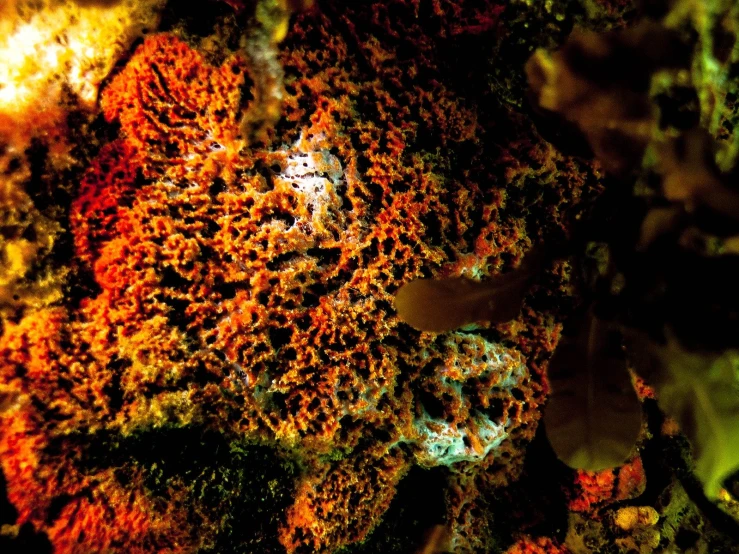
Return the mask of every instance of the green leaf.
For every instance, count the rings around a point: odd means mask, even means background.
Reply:
[[[515,270],[481,281],[477,281],[463,277],[454,277],[439,279],[418,279],[405,284],[396,292],[395,305],[400,320],[419,330],[438,333],[450,331],[465,325],[481,321],[500,323],[512,320],[518,315],[532,276],[539,270],[544,259],[542,249],[533,248]]]
[[[475,281],[462,277],[442,279],[420,279],[408,283],[399,289],[395,301],[397,311],[401,320],[419,330],[433,332],[447,332],[467,324],[482,321],[490,321],[495,323],[508,321],[516,317],[520,310],[527,282],[515,275],[515,279],[502,283],[498,281]]]
[[[692,444],[696,475],[703,483],[706,496],[715,499],[725,478],[739,469],[739,351],[731,350],[718,353],[685,350],[674,337],[669,337],[666,346],[651,345],[651,350],[656,356],[658,364],[647,377],[656,389],[659,407],[668,415],[675,419]]]

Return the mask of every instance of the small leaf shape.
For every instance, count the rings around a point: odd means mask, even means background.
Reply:
[[[559,458],[573,468],[595,471],[622,465],[632,453],[641,429],[641,406],[631,381],[631,377],[621,346],[621,336],[612,326],[589,313],[573,339],[563,338],[550,363],[548,374],[552,390],[544,414],[545,430],[550,443]]]
[[[405,322],[419,330],[439,333],[452,330],[469,323],[486,320],[495,323],[508,321],[516,317],[521,307],[522,294],[521,287],[496,285],[490,282],[478,282],[462,277],[443,279],[424,279],[413,281],[401,287],[396,296],[396,307],[399,317]]]
[[[483,281],[476,281],[463,277],[456,277],[440,279],[421,279],[409,282],[401,287],[396,294],[395,306],[400,319],[418,330],[439,333],[453,330],[467,324],[482,321],[501,323],[514,319],[519,312],[532,275],[540,268],[543,259],[540,251],[534,248],[514,271]]]

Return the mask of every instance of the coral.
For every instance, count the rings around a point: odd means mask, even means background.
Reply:
[[[104,7],[80,5],[74,1],[52,0],[44,2],[18,1],[4,2],[0,16],[0,131],[0,170],[4,175],[0,192],[0,247],[3,263],[0,273],[0,310],[6,312],[20,306],[39,307],[61,301],[66,271],[49,262],[50,255],[63,228],[55,218],[35,204],[26,183],[44,173],[68,171],[75,163],[67,116],[75,109],[94,110],[100,84],[129,45],[144,32],[158,24],[158,13],[165,2],[158,0],[139,1],[128,0]]]
[[[105,90],[101,103],[105,116],[121,124],[121,137],[103,148],[84,176],[69,218],[78,260],[92,275],[99,292],[81,301],[66,329],[72,349],[58,373],[95,385],[85,396],[61,403],[75,414],[70,427],[131,432],[152,426],[205,424],[233,436],[267,440],[295,451],[309,469],[299,482],[297,495],[280,535],[290,551],[328,550],[363,538],[381,517],[410,461],[427,466],[446,465],[490,466],[500,452],[513,459],[518,455],[511,440],[524,444],[535,428],[538,391],[520,353],[472,333],[451,333],[440,344],[432,335],[406,337],[390,309],[393,291],[404,281],[424,271],[442,269],[445,248],[465,249],[451,240],[453,211],[439,199],[452,191],[469,204],[480,195],[434,173],[419,154],[403,154],[417,139],[417,122],[396,122],[398,101],[358,76],[311,77],[305,52],[289,49],[283,62],[289,75],[302,67],[304,83],[288,79],[287,91],[306,100],[288,100],[283,145],[255,150],[239,139],[240,88],[253,87],[250,62],[234,55],[215,68],[173,35],[149,36]],[[438,141],[469,140],[476,124],[471,109],[456,104],[441,84],[424,101],[433,106],[437,95],[450,112],[425,112],[421,125],[438,134]],[[481,257],[466,253],[479,273],[501,265],[503,251],[520,257],[528,243],[519,220],[495,223],[496,227],[511,228],[510,238]],[[376,96],[389,122],[357,120],[352,111],[359,89]],[[330,100],[304,92],[329,82],[348,96]],[[503,205],[503,197],[494,193],[485,210],[490,219]],[[503,484],[511,472],[501,460],[490,479]],[[376,439],[372,457],[362,454],[368,431]],[[364,507],[351,500],[363,494],[375,499]],[[446,268],[447,274],[462,273],[468,262]],[[334,484],[344,493],[337,499],[329,498]],[[323,456],[342,456],[335,468]],[[311,32],[328,33],[328,20]],[[345,47],[336,44],[333,55],[344,55]],[[468,240],[483,249],[473,230]],[[383,468],[388,454],[399,462]],[[330,59],[324,71],[336,72]],[[357,131],[340,132],[344,124]]]
[[[76,420],[82,412],[80,405],[88,406],[98,416],[105,410],[98,391],[81,381],[74,385],[68,371],[84,372],[80,366],[83,355],[71,356],[60,344],[66,318],[62,309],[37,312],[23,319],[18,325],[7,327],[0,345],[1,373],[6,387],[5,394],[12,393],[14,401],[2,411],[3,431],[0,445],[9,498],[18,513],[18,524],[30,523],[36,528],[43,528],[56,549],[63,552],[109,550],[116,544],[130,544],[131,551],[144,552],[148,541],[162,546],[162,551],[173,551],[174,542],[182,542],[184,538],[175,538],[183,522],[159,512],[141,488],[121,486],[114,467],[99,471],[86,471],[79,464],[81,454],[74,440],[57,438],[87,425]],[[24,368],[23,378],[17,377],[20,366]],[[54,414],[56,422],[52,421],[48,414]],[[77,464],[69,465],[69,460],[76,460]]]
[[[141,153],[140,159],[132,159],[131,153],[121,157],[123,161],[139,162],[144,177],[151,178],[164,171],[163,177],[176,181],[186,177],[188,170],[208,160],[212,175],[203,175],[212,179],[217,176],[218,166],[231,167],[237,158],[239,145],[234,126],[245,69],[243,60],[233,56],[218,69],[205,64],[203,58],[184,43],[166,35],[155,39],[148,39],[137,51],[137,55],[106,89],[101,102],[103,112],[108,121],[117,120],[126,136],[125,147]],[[127,182],[131,179],[113,177],[114,183]],[[81,194],[83,198],[88,191],[88,184],[83,184]],[[92,189],[108,193],[104,186],[98,185]]]
[[[636,497],[643,491],[645,484],[645,475],[640,457],[636,457],[617,469],[609,469],[597,472],[589,472],[578,470],[575,481],[575,496],[569,500],[569,509],[574,512],[586,512],[591,510],[594,503],[602,504],[625,500]]]
[[[543,537],[533,538],[527,537],[521,539],[505,551],[505,554],[570,554],[570,552],[566,547],[560,546],[550,539]]]
[[[527,20],[524,3],[511,12],[502,2],[395,0],[388,2],[322,2],[319,10],[294,14],[294,25],[277,47],[279,26],[239,30],[242,2],[219,3],[218,40],[191,35],[185,30],[149,34],[107,80],[101,95],[100,145],[50,229],[66,242],[71,285],[55,306],[26,307],[4,320],[0,342],[0,450],[8,497],[18,513],[15,523],[44,533],[57,551],[316,552],[370,548],[386,510],[392,511],[405,477],[422,470],[443,490],[436,526],[443,517],[456,551],[565,552],[546,516],[568,510],[612,542],[629,532],[602,517],[634,499],[643,488],[646,471],[637,457],[620,469],[595,475],[566,473],[552,456],[526,461],[547,394],[546,365],[559,340],[562,318],[573,302],[569,261],[556,259],[541,269],[514,320],[496,325],[483,322],[442,334],[418,332],[399,321],[393,306],[394,293],[409,280],[433,277],[490,278],[516,268],[533,245],[545,239],[566,242],[572,229],[568,210],[598,193],[603,174],[597,162],[559,152],[538,133],[529,113],[510,100],[525,93],[478,66],[496,52],[524,58],[506,24]],[[244,43],[271,28],[252,48],[269,48],[284,75],[283,115],[275,124],[259,99],[272,78]],[[281,2],[283,11],[307,7],[310,2]],[[515,499],[539,498],[534,510]]]
[[[299,549],[307,551],[322,551],[327,543],[339,547],[364,539],[388,507],[394,495],[397,484],[407,471],[408,463],[404,454],[398,447],[388,452],[372,452],[360,453],[323,468],[323,473],[303,478],[297,490],[293,506],[288,510],[286,524],[281,531],[280,541],[289,553]],[[360,494],[346,495],[346,491],[355,489],[357,479],[366,483]]]
[[[100,104],[106,119],[120,124],[120,137],[102,147],[81,180],[68,216],[76,254],[75,275],[89,274],[92,282],[82,298],[68,308],[37,312],[4,329],[4,378],[13,407],[4,417],[38,422],[22,432],[24,442],[5,432],[2,444],[24,444],[30,455],[42,449],[36,441],[64,445],[68,433],[129,435],[164,426],[204,426],[237,439],[260,440],[286,449],[305,466],[292,507],[288,509],[279,534],[288,551],[325,551],[363,539],[377,524],[410,465],[463,467],[470,473],[497,463],[488,483],[504,484],[515,472],[521,449],[535,429],[538,388],[518,350],[474,333],[448,333],[440,343],[433,335],[407,335],[391,311],[392,294],[403,281],[429,271],[486,273],[505,264],[504,252],[520,258],[530,243],[520,219],[491,220],[505,204],[503,196],[494,192],[487,201],[485,237],[503,227],[496,248],[491,248],[471,230],[462,244],[453,239],[455,210],[440,199],[451,192],[469,205],[484,193],[444,176],[445,159],[429,164],[418,151],[405,154],[422,132],[438,134],[438,142],[470,141],[476,131],[475,115],[440,84],[424,95],[420,124],[397,110],[398,101],[359,74],[311,77],[312,54],[288,48],[282,61],[289,75],[305,74],[287,79],[288,103],[282,144],[255,149],[239,136],[242,97],[256,86],[252,60],[235,53],[216,66],[172,34],[150,35],[106,87]],[[202,509],[202,536],[190,535],[173,498],[190,499],[188,487],[173,483],[171,504],[149,504],[150,527],[135,527],[141,518],[118,500],[119,490],[151,500],[145,471],[114,484],[109,469],[85,470],[79,454],[54,456],[32,462],[49,472],[65,471],[71,483],[60,486],[51,525],[45,523],[53,493],[4,464],[11,501],[19,508],[18,523],[45,529],[55,547],[64,550],[84,536],[89,549],[105,549],[125,535],[128,548],[135,550],[145,543],[207,545],[221,532],[215,508]],[[84,523],[106,504],[134,527],[122,526],[119,537],[91,533]],[[355,112],[359,92],[375,95],[385,115],[378,119],[357,119]],[[553,171],[552,150],[534,151],[546,161],[539,174]],[[444,247],[460,251],[463,263],[445,263]],[[326,16],[315,15],[327,44],[332,41]],[[32,505],[22,490],[34,490],[49,503]],[[97,495],[81,503],[76,498],[86,485]],[[325,96],[328,81],[346,96]],[[338,44],[326,52],[346,57],[346,46]],[[23,460],[21,452],[8,449],[9,460]],[[526,348],[551,349],[534,341]],[[327,58],[324,72],[337,71]],[[42,415],[33,405],[49,406]],[[431,108],[441,102],[447,113]]]
[[[655,509],[648,506],[644,507],[628,506],[618,510],[615,516],[615,522],[618,527],[625,531],[629,532],[631,536],[618,540],[617,543],[622,550],[633,551],[644,553],[648,553],[654,551],[658,546],[660,542],[660,533],[654,528],[658,522],[660,516]]]

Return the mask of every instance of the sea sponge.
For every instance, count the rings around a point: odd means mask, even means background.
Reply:
[[[209,59],[183,38],[167,32],[148,36],[106,85],[101,102],[112,139],[97,150],[74,192],[68,217],[78,286],[54,315],[53,333],[38,337],[44,321],[2,328],[7,353],[17,344],[44,344],[4,360],[2,380],[38,396],[40,401],[18,405],[18,414],[34,423],[19,434],[0,434],[9,457],[2,467],[23,466],[23,448],[36,456],[39,445],[54,444],[56,449],[41,461],[43,482],[33,483],[34,475],[7,471],[14,504],[24,508],[18,524],[31,522],[65,547],[81,540],[93,549],[112,545],[103,529],[98,537],[81,519],[116,499],[147,497],[156,531],[132,533],[120,550],[179,545],[187,552],[213,545],[229,531],[222,507],[240,494],[225,478],[268,471],[249,457],[219,457],[257,442],[300,469],[269,489],[298,491],[278,505],[260,504],[266,493],[249,497],[250,504],[269,511],[275,532],[262,541],[280,540],[295,552],[331,551],[359,540],[381,520],[400,479],[412,464],[429,466],[479,485],[480,504],[450,504],[450,512],[465,515],[451,530],[459,544],[479,544],[474,533],[487,525],[480,507],[520,472],[524,450],[534,435],[544,397],[542,367],[558,341],[557,299],[567,295],[565,271],[555,275],[522,305],[515,320],[498,326],[483,323],[448,334],[419,333],[397,319],[392,303],[397,288],[416,278],[439,276],[486,278],[515,268],[540,234],[564,235],[567,207],[596,186],[598,173],[591,164],[560,154],[538,136],[526,116],[498,103],[487,85],[468,98],[447,84],[460,67],[427,31],[437,27],[443,39],[496,32],[500,5],[490,14],[478,5],[444,3],[427,12],[405,2],[364,4],[326,4],[328,11],[303,14],[279,50],[286,90],[283,116],[263,145],[240,137],[240,118],[249,105],[258,75],[239,50]],[[203,434],[218,437],[211,461],[191,476],[177,461],[169,479],[144,448],[127,453],[123,445],[173,432],[185,446],[199,445]],[[71,484],[58,496],[43,487],[49,475],[65,475]],[[25,365],[41,368],[52,358],[51,384],[22,372]],[[69,499],[79,482],[89,485],[93,502]],[[45,496],[37,511],[23,488]],[[108,472],[97,452],[105,452],[118,471]]]
[[[235,55],[218,68],[209,66],[199,54],[171,35],[150,36],[106,89],[102,102],[106,117],[121,121],[122,137],[102,150],[84,178],[70,218],[79,258],[90,270],[102,293],[84,303],[79,314],[87,324],[116,330],[117,341],[101,348],[103,368],[112,359],[126,360],[116,371],[123,399],[112,421],[121,428],[204,421],[222,428],[219,414],[228,414],[230,432],[296,449],[310,470],[300,481],[299,495],[282,532],[284,543],[299,552],[314,544],[325,550],[359,539],[374,525],[392,497],[395,485],[412,461],[425,465],[488,465],[498,449],[507,450],[510,435],[530,436],[536,416],[530,399],[537,393],[523,359],[515,350],[464,334],[450,336],[443,347],[425,339],[409,347],[388,347],[400,338],[390,303],[397,280],[393,268],[406,263],[411,276],[419,255],[435,259],[440,255],[424,241],[423,220],[437,204],[442,184],[417,163],[406,168],[376,143],[380,136],[401,153],[405,138],[392,124],[386,135],[374,122],[358,123],[374,168],[360,175],[357,152],[336,121],[350,115],[347,106],[335,100],[319,104],[313,121],[280,146],[252,150],[238,139],[239,86],[251,86],[247,65]],[[368,513],[348,508],[346,517],[320,507],[344,503],[376,485],[371,462],[361,475],[353,465],[367,429],[371,429],[380,450],[405,443],[411,452],[389,479]],[[324,500],[332,473],[322,457],[342,453],[346,485],[337,501]],[[424,366],[439,368],[434,378],[416,382]],[[399,179],[414,184],[412,190],[391,191]],[[379,193],[389,197],[386,205],[371,199]],[[458,370],[466,359],[470,369]],[[337,516],[345,525],[330,523]]]

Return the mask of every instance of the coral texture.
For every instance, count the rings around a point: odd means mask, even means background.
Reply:
[[[598,162],[558,151],[539,133],[523,103],[522,68],[533,47],[561,39],[572,25],[563,2],[533,8],[525,2],[327,1],[297,17],[277,52],[278,28],[266,40],[285,75],[281,119],[272,125],[262,98],[269,75],[253,50],[264,38],[251,28],[242,36],[244,2],[220,2],[215,39],[191,21],[148,35],[110,76],[101,94],[100,140],[63,207],[36,225],[62,236],[68,272],[64,297],[20,307],[4,320],[0,340],[0,458],[17,534],[27,525],[46,536],[55,552],[323,552],[366,547],[389,524],[404,482],[426,479],[441,491],[440,511],[454,552],[564,553],[566,522],[546,518],[572,510],[583,529],[628,542],[631,532],[654,538],[651,518],[631,524],[627,511],[600,527],[602,519],[643,492],[646,469],[639,454],[622,468],[591,475],[563,469],[534,436],[547,393],[546,364],[559,340],[562,315],[573,305],[570,264],[565,260],[547,260],[515,320],[497,326],[480,322],[446,334],[421,333],[398,321],[393,305],[394,292],[411,279],[434,276],[482,279],[515,269],[532,246],[545,240],[567,241],[570,231],[569,210],[598,193],[603,175]],[[20,227],[9,259],[28,265],[39,237]],[[620,21],[622,2],[586,3],[600,26]],[[286,14],[312,2],[262,2]],[[548,30],[545,36],[515,34],[531,21]],[[407,552],[417,537],[406,537],[387,552]]]
[[[337,120],[348,118],[350,105],[320,101],[310,123],[295,125],[294,140],[276,149],[248,150],[239,142],[237,121],[240,86],[249,71],[237,56],[215,69],[177,38],[160,35],[148,38],[105,91],[102,103],[106,118],[119,120],[123,137],[104,149],[84,178],[70,217],[78,257],[88,265],[101,292],[83,303],[78,316],[95,329],[109,328],[117,338],[98,362],[103,368],[116,358],[120,403],[110,423],[131,430],[143,426],[206,421],[238,436],[270,440],[296,452],[313,467],[299,486],[295,508],[289,512],[283,538],[290,552],[303,546],[319,550],[362,538],[385,509],[411,458],[425,467],[465,462],[490,464],[494,452],[512,451],[511,438],[531,436],[536,394],[521,353],[473,334],[451,333],[440,342],[431,336],[405,341],[390,311],[392,292],[429,262],[441,263],[440,246],[429,245],[428,234],[440,231],[422,221],[445,213],[438,199],[444,183],[418,163],[400,165],[407,138],[391,124],[389,132],[361,122],[357,146],[341,134]],[[316,500],[321,496],[352,488],[375,499],[363,510],[350,499]],[[364,459],[368,431],[375,439],[369,460],[398,459],[383,472]],[[341,452],[347,460],[328,466],[316,456]],[[358,174],[359,150],[369,157],[368,180]],[[391,154],[370,154],[383,141],[392,141]],[[461,264],[446,269],[451,275],[470,269]],[[508,247],[519,257],[515,239]],[[411,457],[397,449],[404,444]]]
[[[422,97],[421,124],[408,119],[400,101],[374,83],[340,70],[347,46],[335,43],[322,70],[310,67],[314,55],[296,48],[284,58],[290,94],[280,146],[251,151],[238,138],[241,88],[250,86],[249,64],[235,55],[216,67],[171,34],[149,37],[104,92],[101,105],[107,120],[120,122],[121,138],[104,147],[84,176],[69,217],[77,257],[93,278],[98,292],[81,300],[78,307],[54,312],[63,341],[44,345],[59,349],[57,374],[84,391],[58,401],[67,417],[58,426],[68,430],[132,432],[161,425],[205,425],[234,437],[267,440],[290,450],[308,466],[281,534],[288,551],[328,549],[363,538],[387,507],[396,484],[412,461],[427,466],[460,463],[488,466],[502,454],[513,459],[535,428],[537,395],[522,353],[474,333],[453,333],[439,340],[403,329],[391,313],[392,293],[406,280],[430,271],[485,273],[505,265],[502,253],[519,259],[528,246],[523,220],[494,218],[505,199],[494,191],[486,203],[483,229],[469,233],[470,246],[454,238],[458,209],[441,200],[449,193],[474,204],[468,185],[444,176],[414,146],[421,131],[438,133],[438,142],[471,141],[476,127],[474,114],[439,83]],[[355,116],[356,104],[371,94],[383,115],[370,121]],[[4,342],[17,355],[5,358],[5,375],[13,375],[21,364],[43,363]],[[43,525],[43,507],[29,505],[18,520]],[[12,474],[7,488],[14,501],[23,507],[21,482]],[[329,22],[318,17],[310,28],[330,44]],[[26,377],[16,382],[21,396],[41,394]],[[505,480],[515,466],[503,461],[493,479]],[[506,229],[493,247],[481,239],[500,227]],[[74,535],[82,529],[72,521],[64,528]],[[337,488],[349,496],[330,501]],[[556,156],[544,147],[539,156]],[[374,499],[364,507],[364,494]]]
[[[100,85],[120,57],[138,37],[158,25],[159,13],[165,3],[161,0],[127,0],[104,6],[91,6],[69,0],[51,0],[40,2],[16,0],[4,2],[0,10],[0,166],[3,177],[0,181],[0,250],[5,260],[0,269],[0,311],[19,306],[38,307],[61,301],[61,285],[66,272],[47,260],[61,233],[61,224],[29,196],[29,181],[40,181],[40,174],[66,171],[77,163],[69,140],[68,115],[72,109],[95,110]]]

